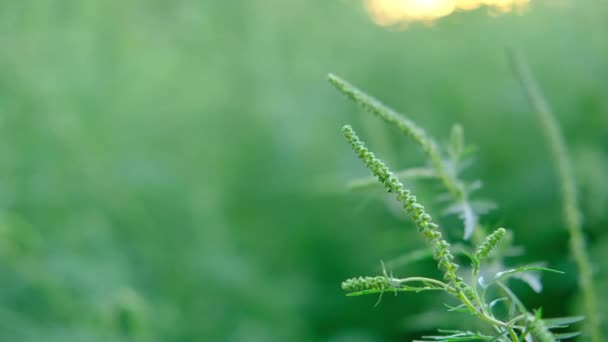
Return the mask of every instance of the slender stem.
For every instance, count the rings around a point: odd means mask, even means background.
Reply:
[[[509,335],[510,335],[513,342],[519,342],[519,339],[515,331],[511,328],[508,329]]]
[[[526,315],[524,314],[520,314],[522,315],[517,316],[506,323],[509,327],[508,332],[509,330],[509,335],[510,335],[513,342],[517,342],[520,340],[514,328],[517,327],[515,323],[520,320],[525,319]],[[523,332],[524,327],[519,327]]]
[[[465,306],[472,312],[474,312],[477,317],[486,322],[493,325],[505,328],[508,327],[507,323],[498,320],[493,317],[489,316],[485,311],[477,309],[473,303],[465,296],[463,292],[457,292],[459,293],[455,296],[462,301]]]
[[[507,323],[497,320],[486,312],[481,304],[478,308],[469,300],[469,295],[479,302],[478,296],[474,291],[471,295],[472,290],[456,273],[459,266],[453,262],[454,257],[449,249],[449,244],[443,239],[438,226],[432,222],[431,216],[427,214],[423,206],[417,203],[416,197],[411,194],[390,171],[388,167],[371,152],[367,149],[351,126],[343,126],[343,134],[357,155],[379,180],[384,186],[387,191],[395,194],[398,201],[402,203],[404,211],[412,219],[427,242],[433,250],[434,257],[439,267],[444,273],[444,278],[451,283],[452,287],[438,280],[420,277],[404,278],[400,282],[415,281],[426,281],[441,287],[457,298],[477,317],[491,325],[507,328]]]
[[[554,115],[549,105],[542,94],[529,69],[521,57],[512,51],[510,51],[511,62],[516,75],[525,91],[531,105],[540,121],[543,132],[549,146],[559,179],[562,202],[563,219],[570,235],[570,249],[579,270],[579,286],[582,292],[588,324],[592,341],[597,342],[601,341],[600,325],[597,304],[597,297],[592,278],[592,266],[586,250],[579,209],[577,202],[577,193],[565,142]]]
[[[422,277],[407,277],[409,278],[397,279],[393,280],[401,284],[404,284],[408,282],[425,282],[436,285],[446,290],[451,293],[456,293],[456,289],[455,289],[447,284],[438,280],[430,278]]]
[[[473,266],[472,277],[472,286],[471,284],[472,289],[476,295],[476,298],[479,298],[479,303],[481,308],[481,299],[477,290],[477,282],[479,270],[479,266],[477,264]]]
[[[520,320],[525,318],[526,316],[523,314],[520,315],[512,319],[508,322],[508,325],[514,325],[515,323],[516,322]]]

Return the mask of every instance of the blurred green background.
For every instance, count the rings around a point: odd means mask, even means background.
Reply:
[[[509,69],[504,47],[513,46],[525,54],[563,127],[573,160],[600,293],[608,290],[608,180],[608,4],[604,1],[537,0],[522,14],[489,15],[486,9],[454,14],[431,25],[416,24],[401,32],[375,26],[358,1],[243,1],[145,0],[124,1],[38,0],[0,3],[0,341],[404,341],[439,328],[451,328],[468,321],[464,314],[444,315],[445,296],[432,294],[388,296],[374,309],[375,297],[345,298],[338,285],[346,277],[379,273],[379,260],[389,260],[423,245],[411,224],[391,211],[380,192],[347,192],[345,182],[368,174],[341,137],[340,126],[351,122],[378,154],[396,169],[421,164],[421,153],[389,127],[365,115],[326,83],[326,74],[333,71],[410,116],[443,143],[453,122],[463,123],[469,141],[478,146],[477,160],[465,178],[484,180],[481,196],[494,200],[500,207],[482,220],[490,226],[503,225],[513,230],[516,244],[527,249],[523,261],[543,261],[568,273],[563,276],[547,276],[542,295],[516,286],[531,307],[543,306],[547,316],[581,313],[574,266],[567,252],[567,234],[561,223],[558,189],[547,147],[524,96]],[[392,270],[399,276],[423,274],[436,267],[430,261]]]

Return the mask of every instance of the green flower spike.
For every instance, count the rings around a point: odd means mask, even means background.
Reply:
[[[499,228],[493,232],[493,233],[486,237],[485,241],[479,246],[475,254],[475,256],[479,262],[480,262],[488,258],[488,257],[504,237],[507,231],[503,228]]]
[[[343,133],[357,155],[379,180],[384,186],[387,191],[395,194],[397,199],[402,205],[405,212],[415,223],[419,231],[424,237],[429,246],[433,249],[434,258],[438,263],[439,269],[444,272],[444,277],[448,282],[452,282],[459,291],[468,292],[468,287],[461,278],[455,274],[459,266],[453,262],[454,258],[449,249],[449,243],[442,239],[442,235],[438,230],[437,224],[433,223],[431,216],[427,214],[423,206],[417,203],[416,197],[411,194],[390,171],[386,165],[380,160],[376,158],[374,154],[368,150],[352,128],[348,125],[343,127]]]
[[[438,145],[430,135],[413,121],[401,114],[386,106],[378,100],[372,97],[336,75],[330,74],[328,77],[330,83],[350,99],[356,103],[366,111],[397,127],[401,132],[407,136],[413,141],[418,144],[429,160],[434,170],[433,176],[441,179],[444,186],[453,197],[459,205],[464,223],[464,239],[466,240],[470,238],[477,224],[478,216],[474,211],[468,197],[468,193],[465,188],[465,184],[457,176],[455,171],[444,159]],[[462,149],[459,144],[464,144],[462,128],[458,126],[453,138],[458,140],[457,145],[457,149]]]
[[[367,290],[384,290],[390,288],[391,284],[388,278],[384,276],[376,276],[374,277],[364,277],[352,278],[347,280],[343,282],[341,286],[344,291],[351,292],[355,292]]]

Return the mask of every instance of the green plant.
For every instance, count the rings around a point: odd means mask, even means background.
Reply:
[[[562,210],[563,220],[570,236],[570,250],[579,270],[579,284],[583,297],[584,304],[590,335],[593,342],[601,342],[600,323],[597,305],[597,295],[592,279],[592,267],[586,250],[581,221],[581,216],[577,198],[577,192],[566,145],[558,124],[549,106],[522,57],[513,51],[509,51],[510,60],[515,73],[523,88],[533,109],[539,120],[553,159],[559,180],[562,200]]]
[[[454,126],[447,155],[442,152],[435,140],[411,120],[384,105],[379,101],[334,75],[329,75],[329,81],[340,91],[367,111],[394,125],[421,147],[430,162],[430,168],[416,168],[394,173],[366,147],[351,126],[344,126],[343,134],[357,156],[373,174],[388,193],[392,193],[424,238],[443,276],[443,280],[418,276],[399,278],[389,275],[384,267],[382,275],[351,278],[342,283],[342,288],[351,296],[404,292],[440,291],[448,294],[460,303],[456,306],[450,306],[450,310],[468,313],[480,320],[484,327],[475,332],[440,330],[441,335],[424,337],[426,341],[522,341],[531,338],[535,341],[553,341],[577,336],[579,333],[555,333],[553,329],[564,328],[572,323],[580,321],[583,317],[567,317],[555,319],[542,318],[541,310],[529,311],[508,286],[507,279],[533,271],[561,272],[538,266],[526,266],[504,269],[489,276],[482,271],[493,257],[493,253],[508,233],[503,227],[486,236],[477,221],[481,206],[470,200],[470,194],[475,187],[466,184],[460,177],[458,164],[466,154],[462,127]],[[453,203],[448,211],[457,212],[464,222],[466,241],[475,231],[478,243],[474,246],[461,248],[461,253],[471,262],[470,273],[465,280],[450,245],[443,236],[439,227],[414,195],[402,183],[399,178],[404,175],[406,180],[419,176],[439,179],[451,196]],[[371,180],[365,179],[350,184],[356,188],[369,186]],[[503,305],[503,313],[499,312],[498,305]]]
[[[467,148],[464,142],[463,130],[460,125],[455,125],[452,130],[451,141],[448,158],[444,158],[436,142],[421,128],[411,120],[399,114],[345,81],[334,75],[329,74],[329,81],[339,90],[366,110],[387,122],[394,125],[403,133],[419,145],[430,162],[430,167],[409,169],[399,172],[399,177],[422,177],[439,179],[452,198],[454,203],[450,208],[446,209],[447,212],[457,214],[464,222],[464,239],[470,239],[478,222],[478,216],[493,206],[483,202],[471,202],[470,195],[477,187],[477,183],[466,184],[460,177],[459,173],[463,168],[463,161],[472,148]],[[364,179],[351,183],[351,187],[355,188],[368,186],[374,179]]]

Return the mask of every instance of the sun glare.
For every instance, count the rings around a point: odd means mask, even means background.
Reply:
[[[504,13],[523,8],[529,3],[529,0],[364,0],[366,9],[372,18],[374,22],[382,26],[402,26],[412,22],[420,21],[429,23],[458,11],[474,10],[482,6],[486,6],[491,9],[499,13]]]

